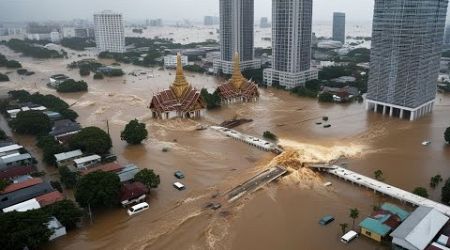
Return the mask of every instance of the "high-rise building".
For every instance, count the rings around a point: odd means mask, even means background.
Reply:
[[[366,108],[377,112],[414,120],[432,111],[437,90],[437,83],[441,52],[448,0],[375,0],[370,68]]]
[[[101,51],[107,51],[117,53],[121,53],[125,52],[125,44],[124,27],[122,14],[116,13],[109,11],[104,11],[94,15],[95,37],[97,48]]]
[[[448,47],[450,46],[450,24],[447,24],[445,28],[444,39],[444,44],[447,48]]]
[[[214,61],[214,71],[217,73],[221,72],[225,74],[231,74],[233,65],[232,61],[235,53],[239,53],[241,62],[240,67],[242,71],[249,69],[257,69],[261,67],[261,60],[254,60],[254,0],[220,0],[220,42],[221,58]]]
[[[219,18],[216,16],[204,16],[204,25],[206,26],[217,25],[219,22]]]
[[[269,22],[267,17],[262,17],[260,20],[260,28],[269,28],[270,26]]]
[[[310,67],[311,63],[311,48],[312,26],[312,0],[272,0],[272,68],[264,70],[264,81],[268,86],[279,85],[289,89],[299,86],[303,86],[307,80],[317,79],[318,75],[317,70]]]
[[[333,32],[332,37],[334,41],[340,41],[343,45],[345,42],[345,22],[346,24],[345,17],[345,13],[338,12],[334,12],[333,15]]]

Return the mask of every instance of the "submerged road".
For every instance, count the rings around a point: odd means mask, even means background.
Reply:
[[[254,177],[248,180],[242,184],[234,188],[227,193],[228,198],[228,202],[232,202],[238,199],[244,195],[248,193],[252,193],[260,188],[276,179],[286,173],[288,171],[283,167],[277,166],[266,170],[260,173]]]

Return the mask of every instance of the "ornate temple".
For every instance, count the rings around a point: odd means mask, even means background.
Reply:
[[[170,87],[170,89],[164,90],[154,95],[149,106],[152,112],[152,117],[158,119],[167,119],[176,117],[185,118],[197,118],[201,116],[201,111],[205,109],[206,105],[200,94],[200,92],[194,88],[186,81],[183,71],[180,53],[177,57],[176,78]]]
[[[246,79],[242,74],[240,70],[240,60],[239,55],[240,54],[236,53],[233,60],[233,71],[231,79],[226,83],[218,87],[217,91],[221,99],[222,103],[247,102],[251,102],[257,100],[259,96],[258,88],[256,84]]]

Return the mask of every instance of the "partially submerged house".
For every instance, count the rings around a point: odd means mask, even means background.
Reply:
[[[122,186],[120,193],[120,201],[123,206],[126,206],[130,204],[139,202],[144,201],[149,191],[147,187],[145,185],[140,182],[135,182],[131,183],[124,183]]]
[[[101,161],[101,157],[98,155],[91,155],[89,156],[83,157],[75,159],[74,162],[74,166],[79,170],[86,169],[100,163]]]
[[[0,171],[19,166],[28,166],[33,164],[34,160],[34,159],[30,154],[26,153],[25,154],[15,153],[16,154],[12,154],[0,157]]]
[[[43,182],[45,183],[41,183],[12,192],[5,194],[1,194],[0,197],[0,209],[4,209],[5,208],[19,203],[36,197],[45,194],[55,191],[49,183]]]
[[[399,227],[390,234],[394,247],[411,250],[422,250],[427,248],[431,244],[441,230],[448,222],[449,218],[435,209],[428,207],[421,206],[416,209]]]
[[[390,232],[391,232],[396,228],[409,216],[408,212],[392,204],[388,203],[384,203],[379,210],[375,211],[371,216],[364,219],[359,225],[361,228],[361,234],[379,242],[380,242],[384,239],[386,239]]]
[[[81,125],[76,122],[73,121],[68,119],[61,119],[63,120],[59,120],[55,121],[51,131],[49,134],[53,136],[54,136],[55,140],[60,141],[58,142],[63,143],[67,141],[74,135],[80,131],[82,130]]]
[[[58,167],[73,165],[74,164],[74,160],[82,157],[83,154],[81,150],[72,150],[74,151],[62,152],[64,153],[55,154],[54,156],[56,160],[56,163]]]

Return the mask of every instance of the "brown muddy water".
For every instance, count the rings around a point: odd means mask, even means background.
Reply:
[[[372,206],[388,199],[326,175],[317,174],[298,166],[303,162],[325,162],[337,159],[352,170],[371,176],[375,170],[381,169],[388,183],[407,190],[420,186],[428,187],[429,178],[439,173],[445,178],[450,177],[450,148],[444,145],[443,132],[450,124],[450,96],[438,95],[435,112],[415,122],[390,118],[364,111],[364,104],[355,103],[346,105],[320,104],[314,100],[292,96],[286,92],[272,89],[261,89],[261,99],[256,103],[231,105],[218,110],[206,112],[203,118],[195,121],[187,120],[154,121],[147,107],[153,93],[168,87],[173,79],[173,72],[122,65],[127,74],[138,69],[148,74],[93,81],[91,77],[80,78],[77,71],[68,71],[65,65],[80,58],[74,56],[66,60],[37,60],[21,57],[0,45],[0,52],[12,59],[17,59],[28,69],[36,72],[34,76],[22,77],[13,72],[9,74],[12,81],[0,84],[0,93],[22,88],[32,91],[56,94],[69,103],[80,115],[78,121],[84,126],[96,126],[105,129],[108,119],[113,143],[113,152],[118,155],[120,164],[133,163],[142,168],[151,168],[161,175],[161,186],[151,192],[149,211],[130,218],[122,208],[94,212],[94,223],[86,225],[49,244],[47,249],[345,249],[388,249],[362,236],[347,246],[339,242],[341,223],[353,224],[348,215],[350,208],[358,208],[361,212],[356,224],[372,211]],[[197,124],[215,124],[234,117],[253,118],[253,122],[237,127],[239,131],[258,136],[267,130],[274,132],[288,152],[278,157],[225,137],[211,130],[195,131]],[[232,204],[226,204],[217,211],[205,209],[207,203],[249,178],[268,166],[280,163],[290,168],[291,174]],[[89,92],[84,94],[59,94],[46,87],[49,75],[64,73],[76,79],[83,79],[89,83]],[[119,134],[127,122],[135,117],[146,123],[151,137],[140,146],[128,146],[120,140]],[[189,82],[196,87],[213,90],[221,81],[209,76],[187,73]],[[188,189],[180,192],[172,188],[175,170],[182,170],[187,177],[183,180]],[[318,219],[327,214],[335,215],[336,221],[325,227],[318,226]],[[20,143],[27,145],[39,157],[40,151],[33,147],[34,139],[16,135]],[[324,116],[329,116],[332,127],[327,129],[315,124]],[[42,165],[49,179],[57,178],[55,168]],[[439,191],[429,190],[433,199],[439,200]],[[427,147],[420,145],[425,139],[433,142]],[[322,184],[329,181],[334,184],[331,188],[325,188]],[[161,152],[164,147],[170,148],[168,152]],[[7,72],[6,68],[0,68],[1,73]],[[0,125],[6,127],[3,120]]]

